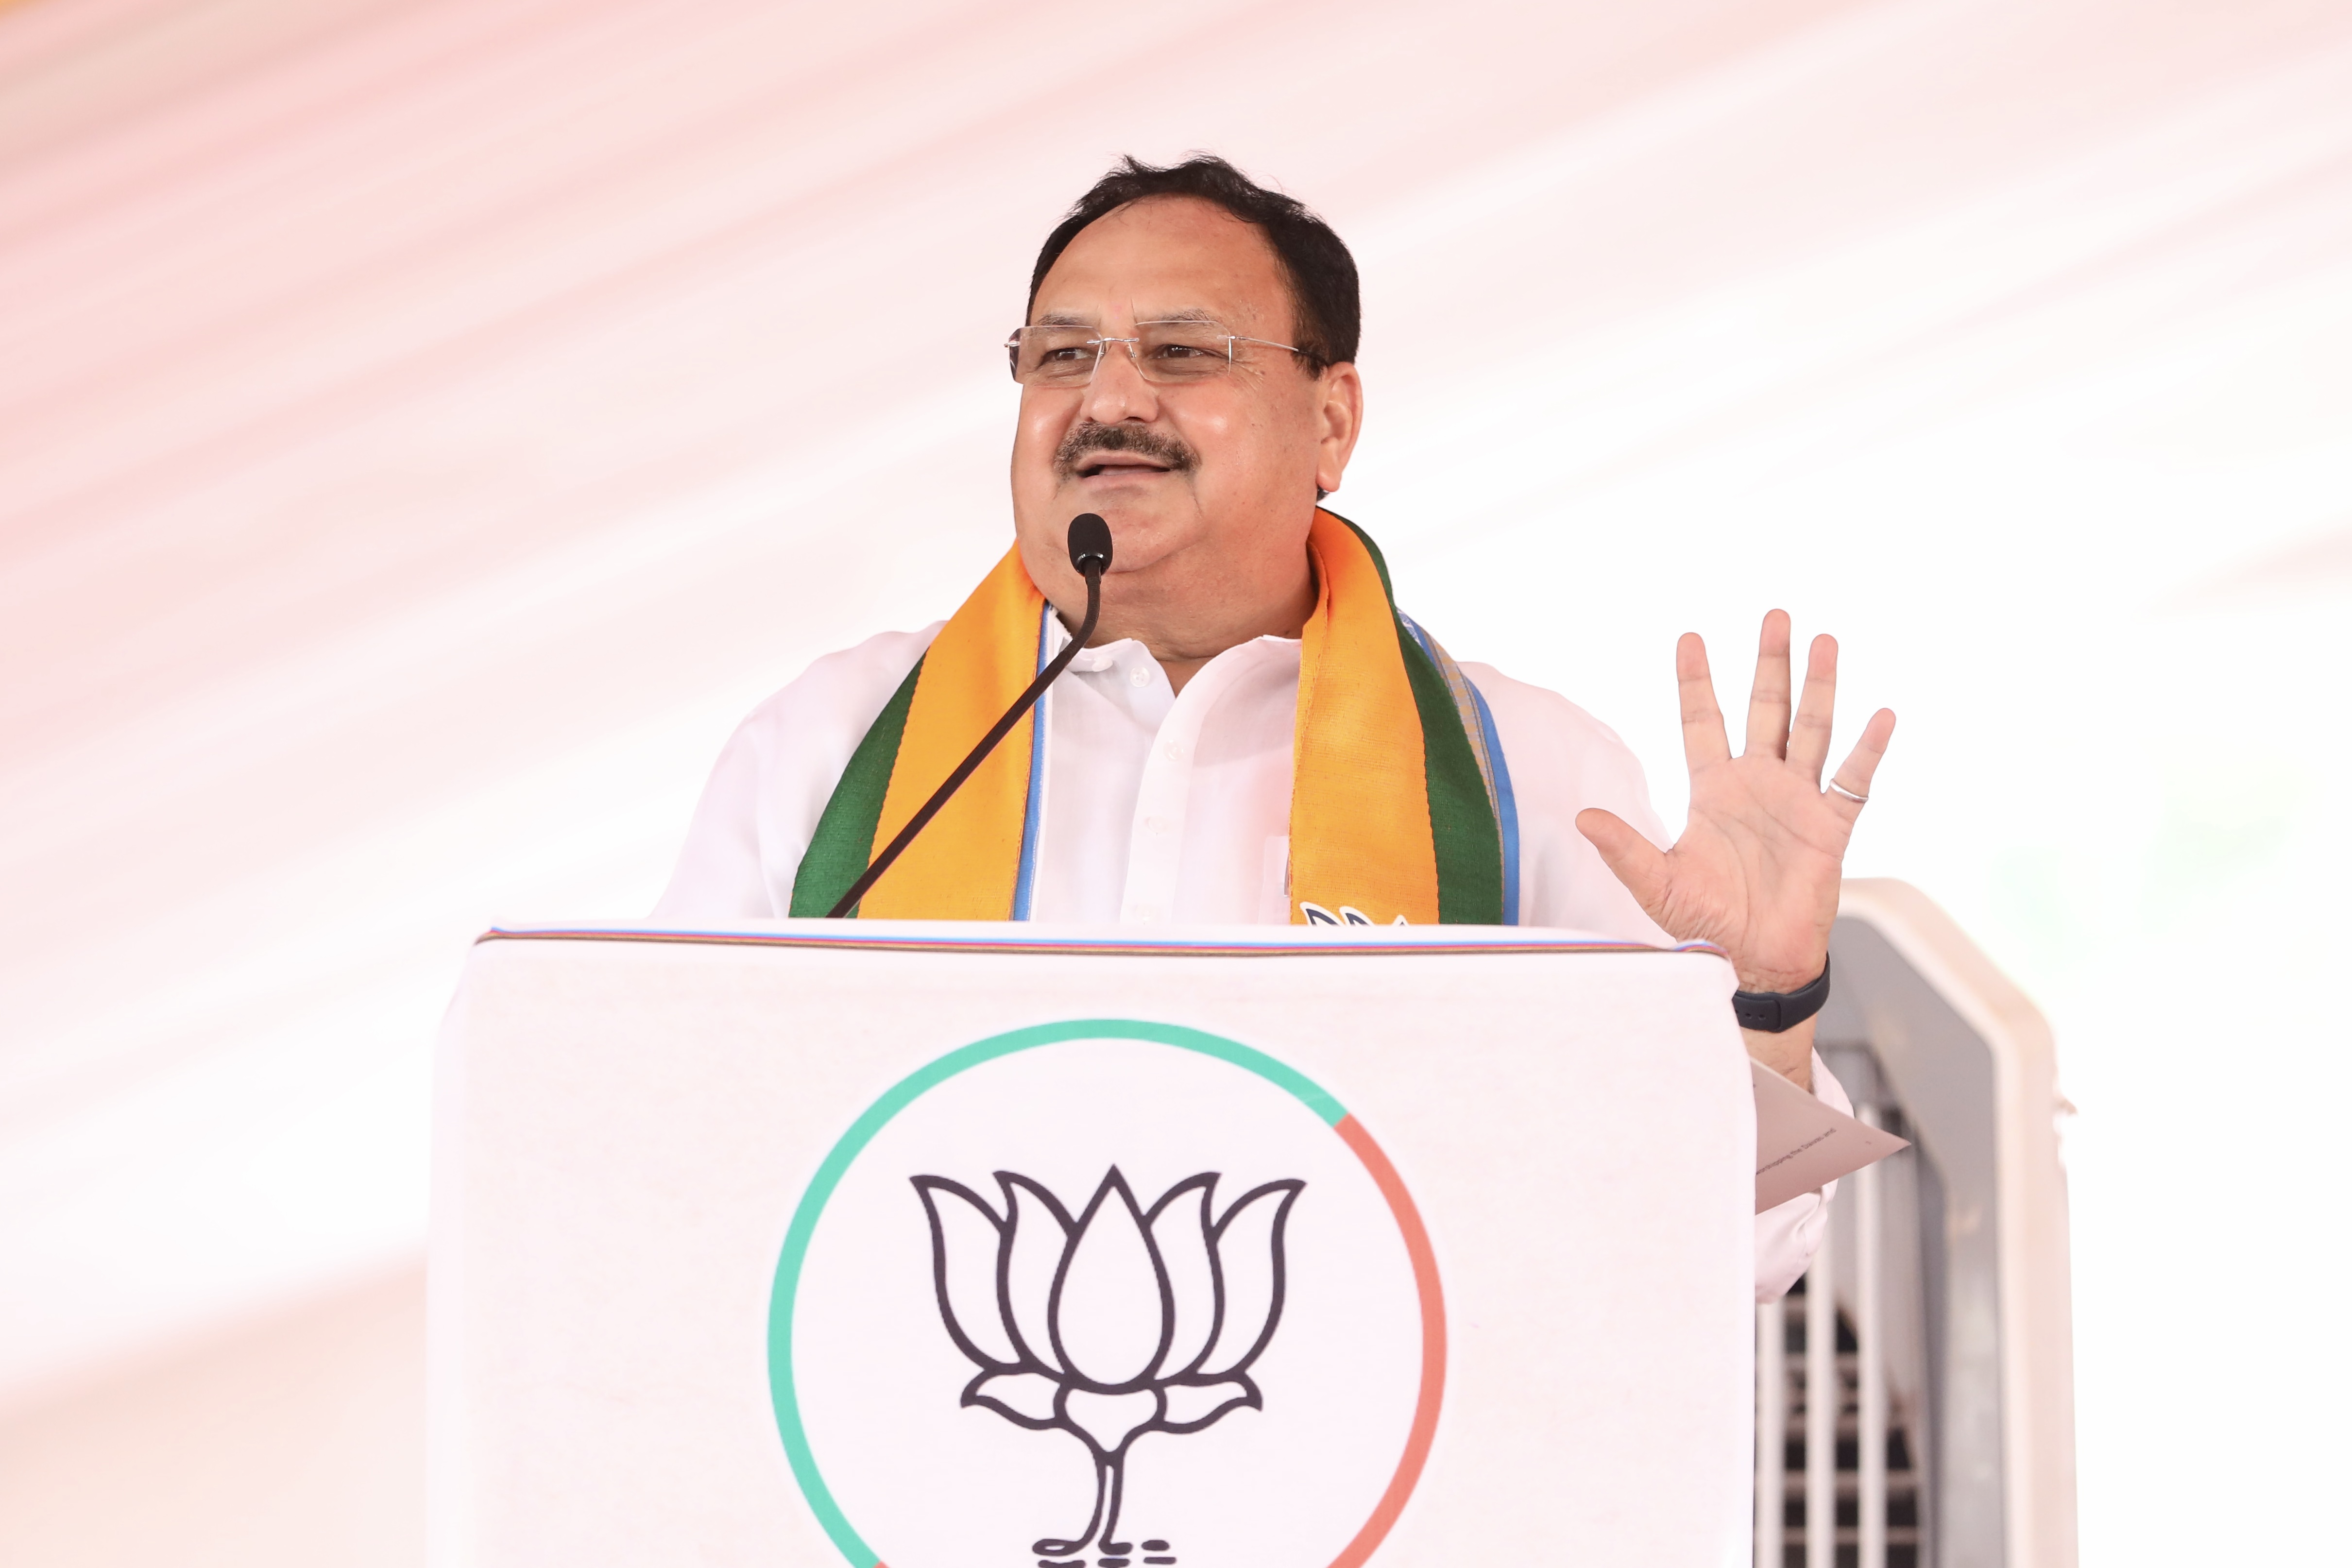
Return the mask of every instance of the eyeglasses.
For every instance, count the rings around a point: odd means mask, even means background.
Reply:
[[[1292,346],[1234,334],[1216,322],[1202,321],[1139,321],[1133,337],[1106,336],[1087,327],[1061,325],[1025,326],[1015,330],[1005,342],[1013,378],[1024,385],[1055,388],[1078,387],[1089,383],[1108,346],[1122,344],[1145,381],[1160,384],[1181,384],[1216,379],[1241,361],[1237,346],[1246,343],[1298,354],[1306,352]]]

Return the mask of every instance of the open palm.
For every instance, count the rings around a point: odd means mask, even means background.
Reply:
[[[1679,639],[1676,662],[1691,804],[1685,829],[1671,848],[1662,852],[1615,815],[1597,808],[1580,813],[1577,825],[1652,919],[1678,940],[1713,942],[1730,956],[1743,990],[1785,993],[1804,986],[1822,971],[1838,904],[1843,854],[1895,722],[1891,710],[1874,712],[1827,790],[1821,784],[1833,723],[1837,646],[1828,635],[1813,639],[1802,693],[1792,708],[1790,618],[1776,609],[1764,618],[1743,752],[1731,754],[1703,642],[1695,633]]]

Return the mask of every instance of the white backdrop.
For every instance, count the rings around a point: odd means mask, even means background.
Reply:
[[[1769,604],[1845,640],[1850,717],[1887,701],[1904,720],[1852,869],[1908,878],[1947,903],[2053,1015],[2072,1096],[2084,1535],[2093,1563],[2308,1552],[2326,1522],[2275,1500],[2322,1496],[2347,1457],[2327,1413],[2352,1397],[2326,1249],[2346,1184],[2324,1152],[2347,1084],[2328,892],[2352,876],[2343,711],[2352,552],[2352,11],[2284,0],[1664,0],[1645,5],[1214,3],[1108,13],[1076,3],[815,6],[728,0],[29,0],[0,19],[0,1400],[415,1253],[422,1236],[428,1039],[468,938],[496,915],[640,913],[655,895],[707,763],[737,715],[826,647],[944,614],[1003,545],[1003,457],[1013,393],[996,359],[1038,237],[1112,154],[1214,147],[1325,210],[1365,267],[1370,432],[1339,505],[1388,547],[1405,604],[1456,651],[1564,690],[1625,732],[1679,816],[1668,664],[1675,633],[1696,626],[1730,668]]]

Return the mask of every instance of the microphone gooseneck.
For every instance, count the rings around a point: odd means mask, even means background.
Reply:
[[[1091,637],[1099,616],[1102,577],[1112,561],[1112,537],[1106,521],[1088,511],[1071,520],[1066,541],[1071,564],[1085,579],[1087,595],[1085,617],[1066,646],[1035,678],[1031,684],[845,893],[826,918],[845,919],[880,878],[1066,668]]]

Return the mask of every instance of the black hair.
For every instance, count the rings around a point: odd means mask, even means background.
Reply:
[[[1223,158],[1197,152],[1180,163],[1160,168],[1126,155],[1082,195],[1046,238],[1033,270],[1027,308],[1031,310],[1046,273],[1081,230],[1120,206],[1152,196],[1182,196],[1204,200],[1257,228],[1266,237],[1286,275],[1294,303],[1293,342],[1311,374],[1356,358],[1360,331],[1359,276],[1351,254],[1333,229],[1296,198],[1261,186]]]

